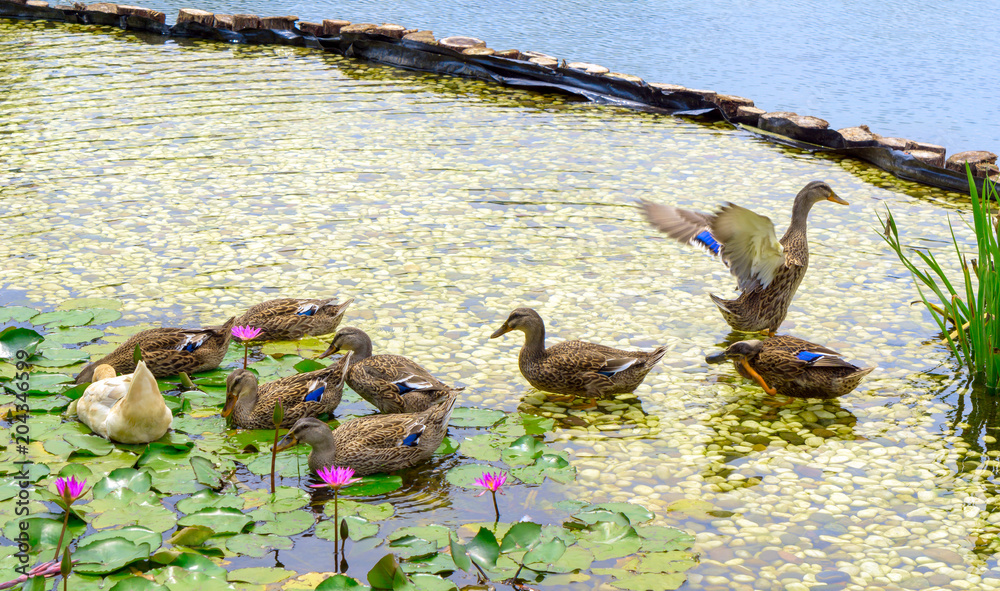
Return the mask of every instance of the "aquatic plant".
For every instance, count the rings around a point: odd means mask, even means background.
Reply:
[[[68,546],[64,550],[62,561],[60,563],[60,573],[63,578],[63,591],[68,591],[68,579],[72,569],[72,564],[70,552]]]
[[[485,472],[478,478],[473,483],[485,489],[475,496],[480,497],[488,491],[492,493],[492,498],[497,522],[500,518],[496,497],[497,493],[503,494],[502,486],[506,484],[507,478],[507,474],[503,472],[492,473],[490,472]]]
[[[987,390],[994,393],[1000,390],[1000,356],[997,356],[1000,332],[996,319],[1000,317],[1000,275],[995,264],[1000,260],[1000,241],[998,237],[998,218],[988,212],[987,203],[992,199],[995,203],[998,199],[997,186],[987,179],[983,183],[982,195],[978,194],[975,181],[967,165],[973,213],[972,228],[977,239],[977,257],[970,259],[962,252],[950,221],[949,225],[954,249],[962,270],[961,282],[953,282],[946,274],[932,251],[912,248],[929,270],[923,270],[904,252],[895,220],[887,206],[883,237],[913,276],[921,299],[939,326],[949,347],[976,379],[982,380]],[[939,303],[932,302],[925,290],[931,291]]]
[[[271,460],[270,485],[272,496],[276,491],[275,479],[275,468],[280,427],[285,415],[282,403],[279,399],[275,405],[273,413],[274,437],[271,449]]]
[[[251,326],[234,326],[231,330],[231,334],[241,342],[244,346],[244,359],[243,368],[246,369],[247,365],[249,342],[262,334],[263,329]]]
[[[346,541],[347,534],[346,521],[341,525],[339,518],[338,505],[339,501],[338,494],[341,488],[348,486],[362,479],[353,477],[355,472],[353,468],[332,466],[319,469],[316,474],[323,480],[325,484],[310,485],[314,488],[331,488],[334,492],[334,545],[335,563],[340,573],[340,563],[337,557],[338,553],[344,555],[338,539],[342,538]]]
[[[64,521],[53,560],[58,561],[60,557],[60,552],[66,531],[68,527],[69,516],[71,512],[70,507],[74,502],[83,496],[86,483],[86,478],[78,482],[74,476],[67,478],[60,477],[56,479],[56,489],[60,500],[56,502],[64,509]]]

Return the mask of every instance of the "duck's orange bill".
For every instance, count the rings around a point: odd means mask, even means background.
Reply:
[[[278,442],[274,449],[276,453],[297,445],[298,441],[293,435],[289,433]]]
[[[845,205],[849,205],[849,203],[835,194],[831,194],[827,199],[828,200],[836,203]]]
[[[227,394],[226,401],[224,407],[221,412],[221,417],[226,418],[232,413],[235,408],[235,405],[237,401],[237,397],[231,394]]]
[[[769,387],[763,378],[751,367],[746,359],[742,359],[742,364],[744,368],[759,384],[768,395],[776,395],[776,389]]]

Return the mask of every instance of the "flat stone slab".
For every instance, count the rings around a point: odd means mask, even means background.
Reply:
[[[836,131],[841,134],[844,141],[844,147],[869,147],[877,145],[877,141],[875,136],[866,124],[860,126],[845,128]]]
[[[953,155],[947,159],[946,164],[947,169],[963,173],[965,172],[965,165],[967,162],[974,176],[979,177],[996,176],[998,169],[996,165],[997,159],[997,155],[991,152],[985,151],[965,151]]]
[[[835,130],[830,130],[828,122],[817,117],[800,115],[793,112],[769,112],[760,116],[758,125],[761,129],[802,141],[834,148],[844,147],[843,137]]]

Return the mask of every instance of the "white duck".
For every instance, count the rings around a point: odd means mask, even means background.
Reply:
[[[153,374],[141,360],[134,373],[115,377],[115,369],[109,365],[99,365],[94,372],[94,381],[85,391],[76,405],[77,417],[96,434],[116,442],[128,444],[148,443],[161,438],[171,426],[172,414],[166,406]]]

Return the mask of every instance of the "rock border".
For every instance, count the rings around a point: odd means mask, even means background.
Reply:
[[[413,70],[468,77],[506,85],[568,93],[596,102],[711,121],[723,120],[768,141],[814,152],[836,153],[871,163],[902,179],[962,193],[968,191],[967,163],[979,190],[986,178],[1000,180],[996,154],[985,151],[964,151],[945,159],[946,148],[901,138],[881,137],[864,125],[833,131],[824,119],[790,112],[767,112],[757,107],[751,99],[669,84],[649,83],[634,75],[612,72],[600,65],[566,60],[532,51],[490,49],[483,40],[467,37],[450,37],[437,41],[432,33],[389,23],[378,25],[325,18],[322,23],[299,22],[296,16],[260,17],[248,14],[226,15],[188,8],[180,9],[176,24],[167,26],[163,12],[107,2],[51,6],[43,0],[0,0],[0,18],[47,20],[81,24],[108,25],[170,37],[192,37],[248,44],[277,44],[308,47]]]

